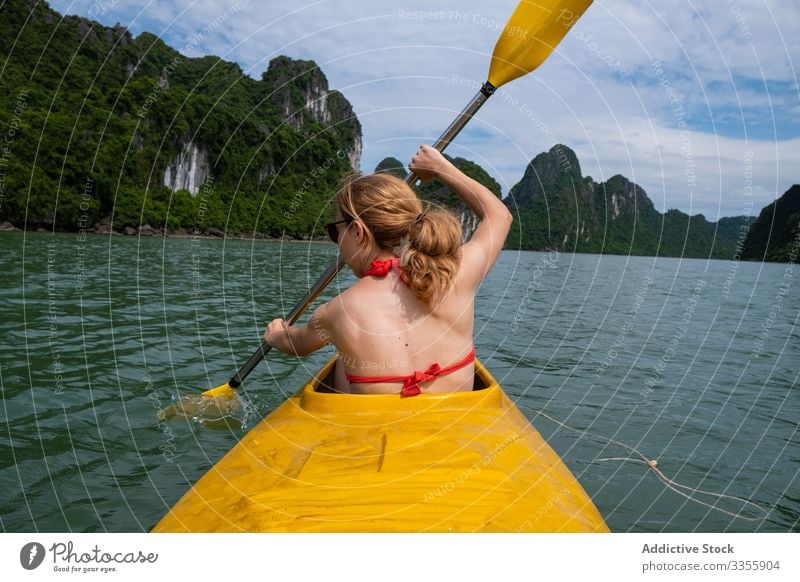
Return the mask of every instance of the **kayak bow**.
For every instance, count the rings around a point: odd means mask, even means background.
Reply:
[[[158,532],[603,532],[609,530],[589,497],[566,466],[503,391],[489,372],[476,359],[474,391],[445,394],[423,394],[409,399],[394,395],[348,395],[332,393],[327,387],[332,380],[335,356],[300,390],[258,424],[186,494],[152,530]]]

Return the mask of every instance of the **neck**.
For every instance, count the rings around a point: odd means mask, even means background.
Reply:
[[[387,259],[396,258],[397,256],[390,250],[380,250],[373,259],[374,260],[383,260]]]

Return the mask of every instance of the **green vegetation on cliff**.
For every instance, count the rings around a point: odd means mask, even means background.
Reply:
[[[44,2],[13,0],[0,5],[0,220],[22,228],[122,230],[150,225],[149,233],[164,229],[307,238],[322,235],[320,225],[334,213],[330,202],[343,175],[359,166],[362,129],[345,96],[329,89],[326,78],[314,62],[276,57],[258,81],[245,75],[237,64],[214,57],[188,58],[148,32],[134,38],[124,27],[106,27],[85,18],[59,15]],[[754,225],[751,217],[724,218],[715,223],[674,210],[658,212],[643,189],[619,174],[600,184],[582,174],[576,154],[566,146],[558,145],[533,159],[505,201],[516,218],[506,248],[535,250],[555,248],[577,252],[694,257],[787,260],[800,233],[800,185],[763,210]],[[477,226],[477,219],[447,187],[435,181],[418,187],[422,198],[453,208],[462,220],[466,237]],[[501,187],[482,167],[461,157],[451,162],[501,197]],[[387,157],[375,169],[403,177],[407,171],[399,160]]]
[[[330,214],[327,204],[341,176],[359,163],[360,126],[344,96],[328,89],[326,78],[314,62],[277,57],[258,81],[245,76],[238,65],[215,57],[189,58],[164,44],[158,37],[144,32],[135,38],[123,27],[110,28],[80,17],[62,17],[45,3],[13,0],[0,6],[0,66],[0,132],[14,132],[0,160],[2,179],[0,218],[22,228],[41,227],[72,231],[103,220],[115,229],[148,224],[156,228],[188,229],[212,227],[230,232],[309,236],[321,213]]]
[[[407,174],[407,172],[402,162],[393,157],[387,157],[377,164],[374,171],[376,173],[387,173],[404,180]]]
[[[716,223],[709,222],[701,215],[690,216],[673,208],[663,214],[657,211],[644,190],[621,175],[615,175],[605,182],[596,184],[591,177],[582,176],[578,159],[574,152],[564,145],[556,145],[548,152],[540,154],[529,164],[521,181],[512,188],[505,202],[516,218],[506,248],[534,250],[557,248],[574,252],[663,256],[730,258],[735,255],[739,234],[738,225],[749,225],[750,218],[745,216],[723,219]]]
[[[800,244],[800,185],[794,185],[778,199],[764,208],[750,229],[744,244],[742,259],[774,261],[781,262],[796,261]]]

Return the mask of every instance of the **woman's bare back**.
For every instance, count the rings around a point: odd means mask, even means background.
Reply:
[[[333,342],[339,349],[336,389],[344,392],[361,393],[398,393],[398,382],[349,384],[343,374],[369,377],[407,375],[427,369],[433,362],[445,367],[462,359],[471,352],[474,317],[473,293],[464,290],[458,276],[447,295],[432,308],[416,298],[395,273],[391,272],[384,277],[365,277],[332,301],[329,322]],[[471,390],[473,383],[473,368],[469,366],[423,384],[422,389],[426,393]]]

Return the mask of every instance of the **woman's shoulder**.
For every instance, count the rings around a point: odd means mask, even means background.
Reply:
[[[360,280],[331,299],[325,305],[327,314],[331,317],[336,317],[341,315],[345,315],[361,305],[363,306],[370,296],[369,292],[364,285],[364,280]]]

